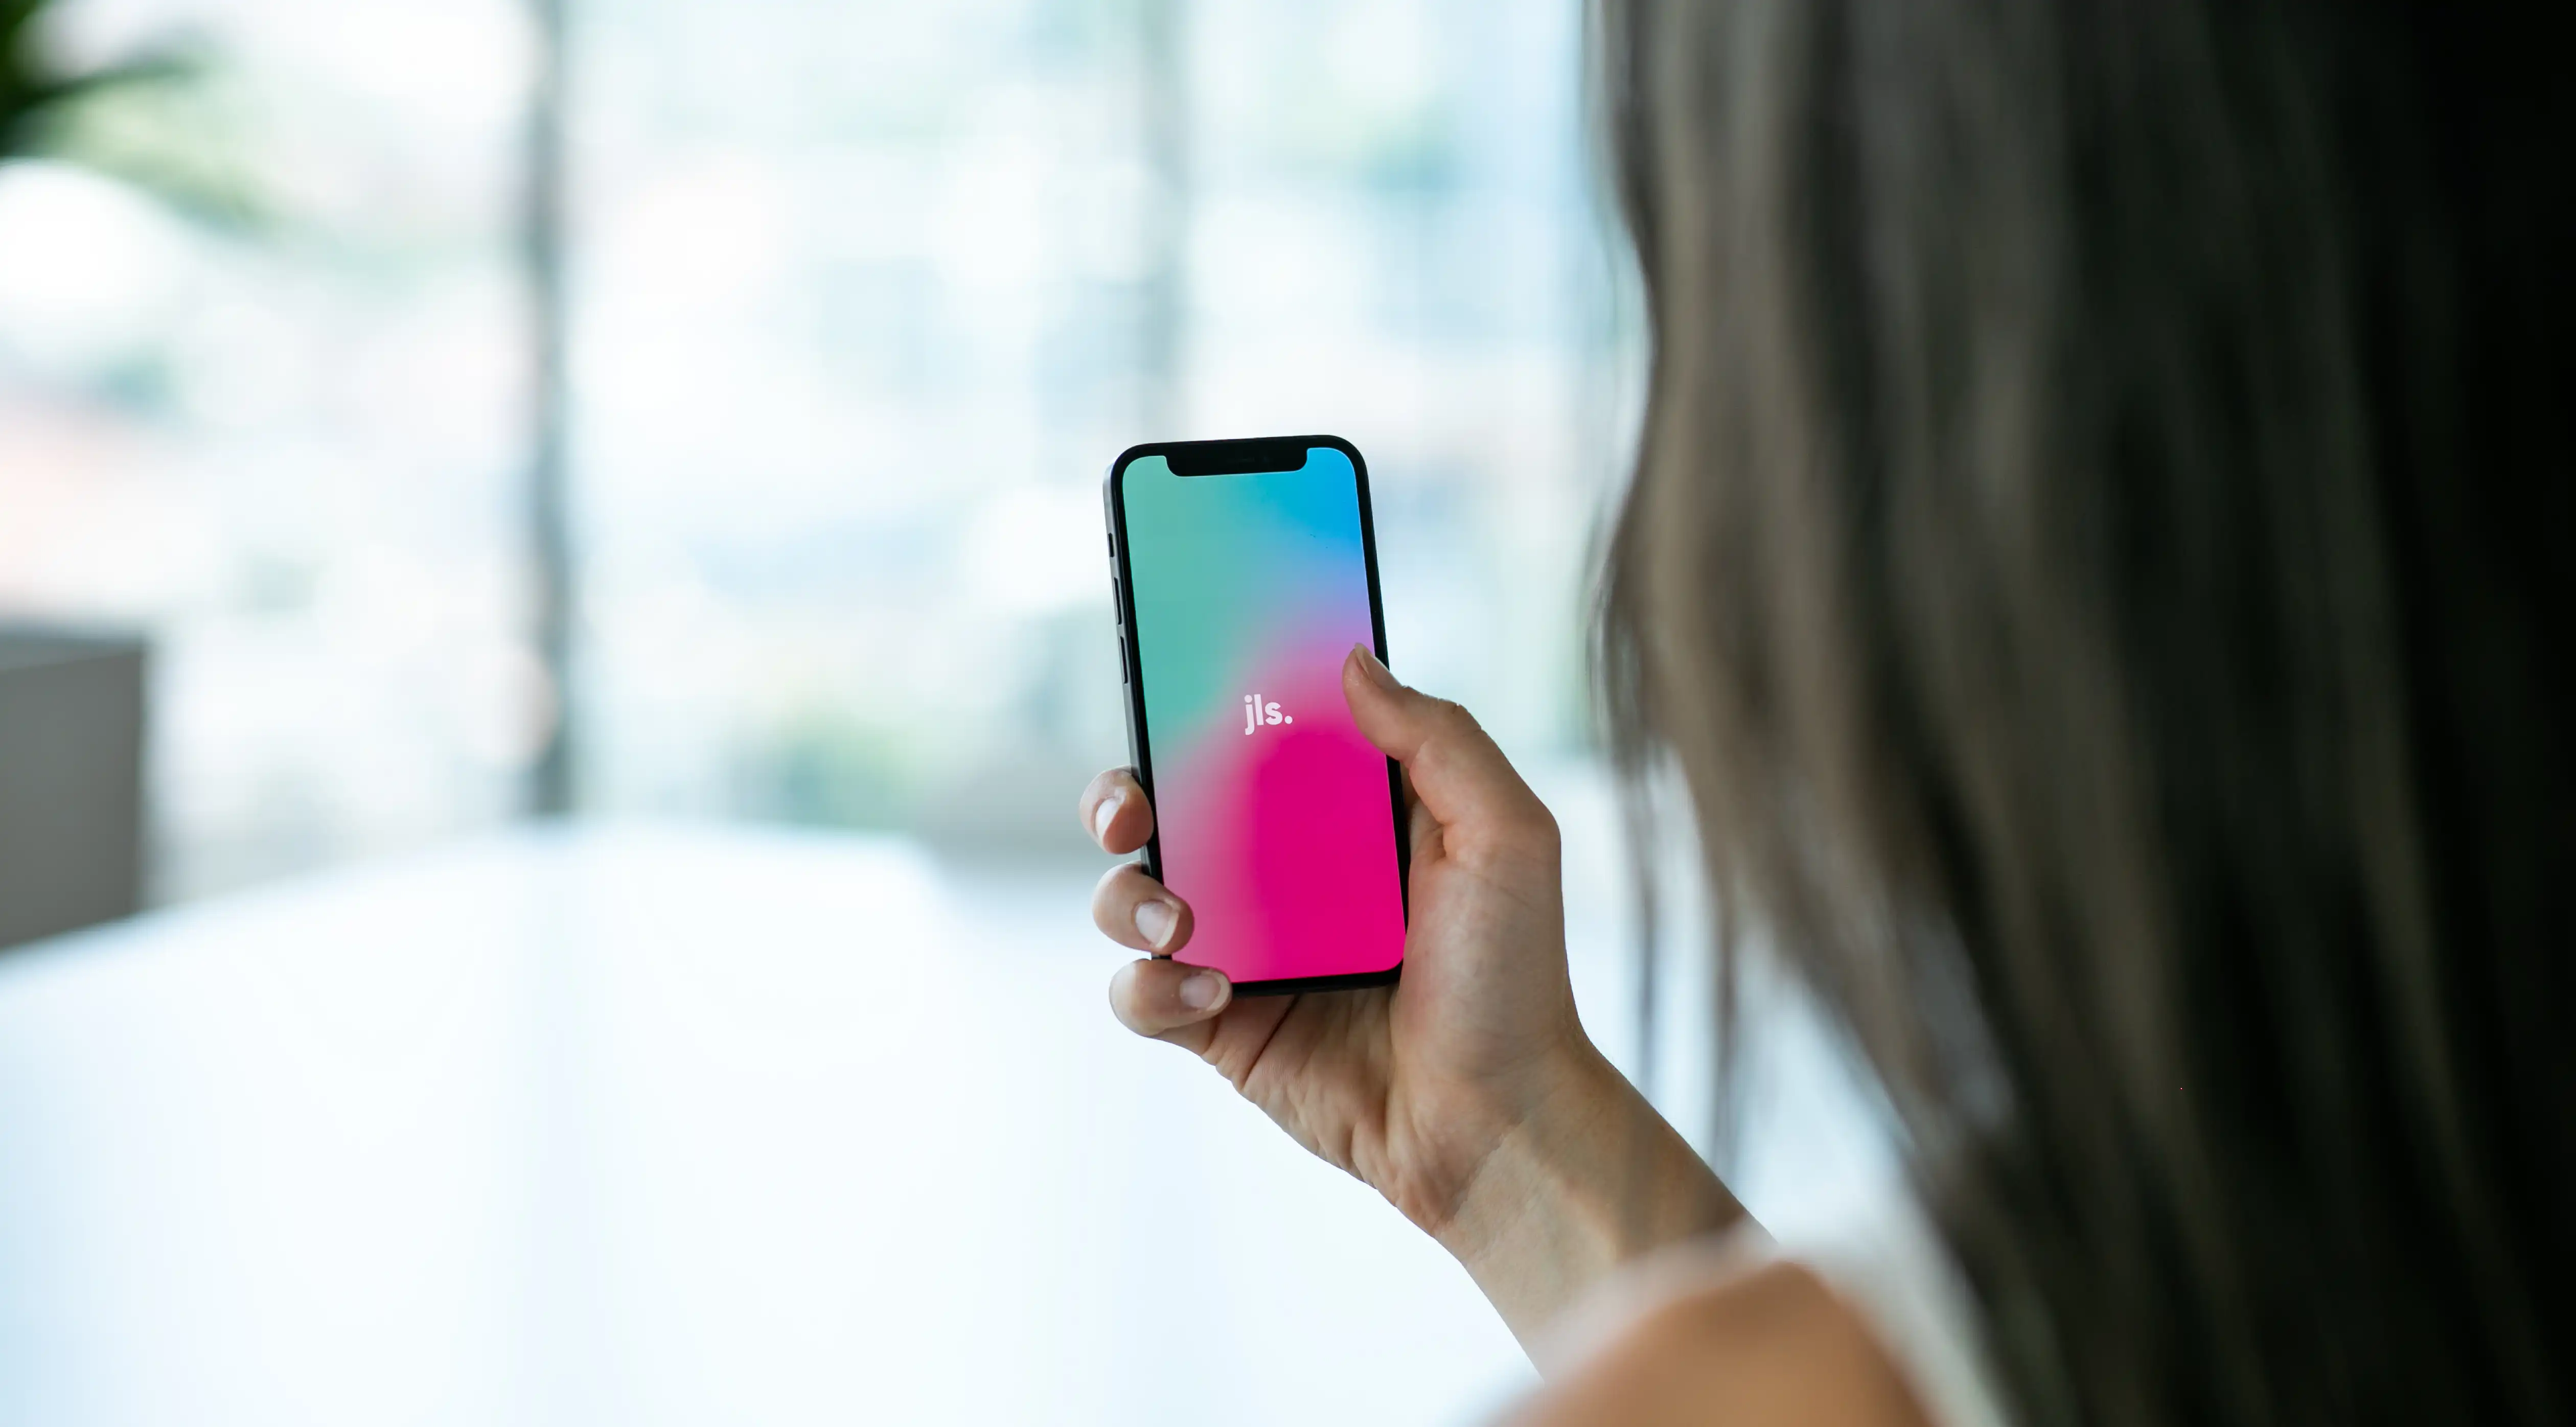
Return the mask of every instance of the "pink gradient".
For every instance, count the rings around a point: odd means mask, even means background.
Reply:
[[[1174,792],[1165,811],[1165,882],[1192,904],[1196,929],[1180,960],[1220,968],[1239,983],[1387,970],[1401,962],[1405,932],[1385,757],[1357,730],[1341,690],[1340,669],[1351,643],[1311,627],[1255,667],[1233,706],[1234,720],[1203,732],[1163,784]],[[1257,694],[1294,720],[1244,733],[1240,694]]]

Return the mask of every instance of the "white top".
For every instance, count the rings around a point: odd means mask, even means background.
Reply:
[[[1935,1427],[2006,1427],[2008,1420],[1978,1337],[1969,1295],[1954,1263],[1921,1210],[1907,1201],[1825,1235],[1782,1244],[1750,1220],[1725,1234],[1671,1246],[1632,1264],[1590,1292],[1548,1332],[1534,1356],[1550,1375],[1597,1352],[1626,1328],[1666,1304],[1769,1261],[1793,1261],[1810,1269],[1866,1318]]]

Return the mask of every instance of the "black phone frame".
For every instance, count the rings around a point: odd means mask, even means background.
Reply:
[[[1163,456],[1176,476],[1185,478],[1302,470],[1313,447],[1331,447],[1347,456],[1354,472],[1374,650],[1381,663],[1387,662],[1387,647],[1367,465],[1356,445],[1335,435],[1313,435],[1235,440],[1145,443],[1126,449],[1112,463],[1102,485],[1109,538],[1131,766],[1150,804],[1154,802],[1155,782],[1150,760],[1122,479],[1131,464],[1147,457]],[[1398,982],[1403,964],[1401,956],[1395,966],[1377,971],[1235,983],[1236,996],[1295,994],[1373,987]],[[1401,768],[1390,758],[1387,762],[1391,817],[1396,847],[1400,912],[1409,930],[1409,826]],[[1145,869],[1159,881],[1162,877],[1159,821],[1143,852]]]

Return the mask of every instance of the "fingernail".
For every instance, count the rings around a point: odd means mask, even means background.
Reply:
[[[1371,681],[1383,689],[1392,690],[1402,687],[1392,674],[1369,647],[1363,644],[1354,644],[1353,649],[1359,656],[1363,671]]]
[[[1093,822],[1095,837],[1105,839],[1109,829],[1124,801],[1124,792],[1112,793],[1103,799],[1095,811]]]
[[[1171,904],[1158,900],[1146,900],[1138,904],[1134,913],[1134,921],[1138,931],[1153,948],[1160,949],[1171,935],[1177,923],[1177,912]]]
[[[1200,971],[1189,976],[1181,983],[1178,993],[1182,1004],[1190,1010],[1203,1011],[1216,1007],[1225,997],[1228,991],[1227,983],[1221,975],[1212,971]]]

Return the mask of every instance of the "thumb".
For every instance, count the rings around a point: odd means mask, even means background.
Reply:
[[[1403,684],[1365,646],[1355,645],[1344,664],[1344,693],[1359,730],[1383,752],[1403,766],[1422,805],[1446,828],[1498,830],[1526,820],[1551,821],[1549,814],[1473,716],[1457,703],[1428,696]]]

